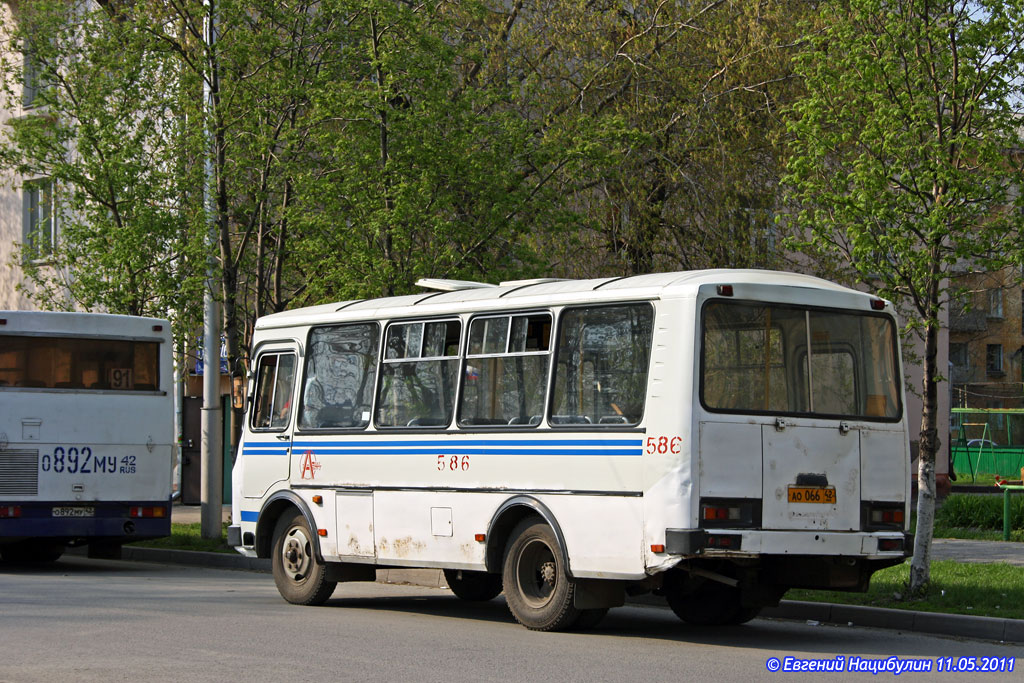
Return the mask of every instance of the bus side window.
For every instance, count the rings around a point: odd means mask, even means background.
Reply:
[[[292,392],[294,382],[295,356],[291,353],[268,353],[260,357],[257,366],[256,394],[254,399],[251,426],[252,430],[282,430],[287,427],[290,415]]]
[[[636,425],[643,417],[653,326],[653,312],[649,303],[568,309],[562,314],[559,331],[551,414],[548,421],[553,425]]]
[[[386,329],[385,358],[381,365],[381,379],[377,398],[375,420],[376,425],[382,427],[445,427],[450,424],[454,408],[459,360],[459,343],[462,323],[456,319],[424,322],[394,323]]]
[[[547,387],[551,317],[548,313],[478,317],[471,322],[459,417],[459,426],[535,426],[539,423]]]

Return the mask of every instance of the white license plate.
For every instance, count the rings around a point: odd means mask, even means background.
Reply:
[[[91,517],[95,516],[95,507],[54,507],[52,510],[52,517]]]

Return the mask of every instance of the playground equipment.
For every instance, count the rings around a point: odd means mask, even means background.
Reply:
[[[960,424],[956,438],[951,440],[951,458],[953,470],[960,476],[969,474],[973,482],[979,474],[990,474],[1008,478],[1018,478],[1024,465],[1024,409],[1000,409],[952,408],[953,417],[959,416]],[[992,425],[994,416],[1002,416],[1001,425],[995,430]]]

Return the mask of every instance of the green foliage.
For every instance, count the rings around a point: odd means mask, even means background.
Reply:
[[[587,276],[718,265],[774,266],[771,215],[779,171],[780,107],[801,91],[789,61],[797,43],[796,19],[811,9],[800,0],[623,6],[598,3],[477,0],[412,4],[379,0],[217,1],[217,47],[210,52],[203,42],[203,2],[108,2],[73,9],[58,0],[24,0],[6,30],[2,59],[5,105],[17,110],[22,66],[19,50],[32,37],[48,86],[32,114],[15,119],[0,140],[0,166],[18,174],[51,176],[58,182],[62,238],[50,260],[27,267],[33,291],[42,304],[173,315],[178,334],[193,335],[205,277],[208,224],[217,228],[217,276],[232,367],[238,371],[255,317],[290,307],[413,291],[416,279],[426,276],[494,281],[539,275]],[[203,206],[204,163],[212,159],[211,205]],[[203,81],[214,87],[212,111],[204,109]]]
[[[965,494],[952,494],[946,498],[936,515],[936,525],[966,528],[996,530],[1001,531],[1003,527],[1003,496],[990,494],[975,495]],[[1010,522],[1012,529],[1024,529],[1024,495],[1011,495]]]
[[[960,0],[940,6],[921,0],[847,0],[822,5],[822,28],[809,36],[809,48],[797,57],[797,70],[807,84],[807,95],[793,107],[790,128],[793,138],[786,180],[796,209],[793,219],[811,238],[802,245],[850,270],[850,275],[879,288],[883,295],[904,303],[913,313],[907,324],[918,326],[936,325],[953,266],[995,269],[1018,261],[1022,220],[1019,195],[1011,190],[1021,178],[1018,125],[1014,107],[1022,95],[1019,75],[1024,59],[1020,38],[1024,29],[1024,7],[1019,0]]]
[[[939,561],[932,564],[932,577],[923,596],[919,599],[904,599],[910,569],[907,563],[876,572],[872,577],[869,592],[863,593],[793,590],[787,592],[786,599],[816,601],[943,613],[1020,619],[1024,618],[1024,568],[1007,564],[986,564],[949,561]]]
[[[120,313],[174,317],[178,329],[194,319],[201,281],[192,266],[201,245],[191,237],[185,200],[196,178],[180,165],[191,134],[176,100],[182,84],[171,60],[137,32],[137,18],[128,9],[117,23],[101,10],[73,10],[65,3],[42,0],[18,4],[15,24],[3,27],[6,50],[0,56],[0,104],[9,111],[19,109],[22,62],[14,51],[28,45],[41,85],[32,109],[24,116],[11,119],[0,137],[0,167],[26,177],[47,176],[54,180],[60,241],[43,262],[30,252],[22,253],[26,274],[41,285],[28,291],[43,305],[52,308],[82,307]]]
[[[919,526],[912,584],[915,593],[929,581],[924,549],[931,540],[935,494],[934,459],[938,448],[938,385],[946,369],[938,366],[940,315],[955,288],[955,269],[997,269],[1021,262],[1024,198],[1015,189],[1022,181],[1019,123],[1014,107],[1024,98],[1024,82],[1019,78],[1024,62],[1024,0],[959,0],[938,4],[923,0],[844,0],[820,5],[820,17],[797,61],[796,71],[804,80],[807,92],[790,110],[790,152],[785,179],[793,208],[792,227],[799,237],[790,242],[843,277],[865,283],[897,303],[908,329],[921,333],[922,349],[922,417],[919,446]]]

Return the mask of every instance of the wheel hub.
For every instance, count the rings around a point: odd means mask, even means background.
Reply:
[[[550,562],[545,562],[541,565],[539,573],[541,581],[548,586],[554,586],[556,578],[556,566],[554,562],[548,561]]]
[[[311,558],[309,550],[309,541],[302,528],[293,528],[287,533],[281,552],[283,567],[287,576],[294,581],[301,581],[306,578],[311,562]]]

